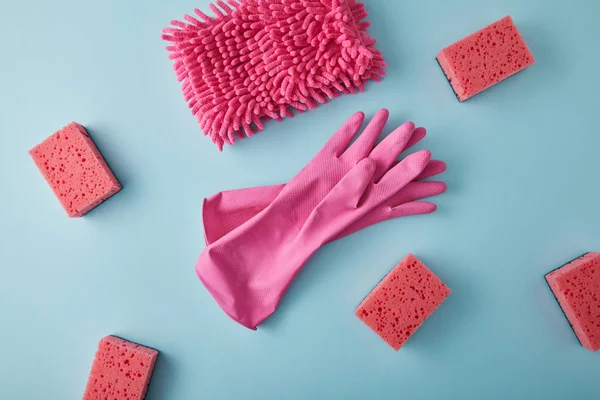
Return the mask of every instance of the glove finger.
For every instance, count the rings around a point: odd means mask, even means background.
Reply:
[[[386,172],[385,174],[377,184],[378,192],[378,196],[388,196],[388,197],[402,188],[422,173],[430,161],[431,157],[431,153],[427,150],[422,150],[415,153],[411,154],[401,161],[395,166]]]
[[[431,160],[425,168],[424,171],[414,180],[419,180],[426,179],[444,172],[446,169],[446,163],[442,161],[438,160]]]
[[[379,181],[395,162],[398,157],[404,150],[407,144],[410,140],[415,130],[414,124],[411,122],[406,122],[391,133],[380,143],[375,147],[369,156],[369,157],[377,162],[377,169],[374,177],[376,182]]]
[[[389,199],[382,204],[389,207],[396,207],[402,204],[441,194],[446,191],[446,184],[442,182],[432,182],[428,181],[422,182],[413,182],[415,181],[409,183],[403,188],[396,193],[389,197]]]
[[[351,207],[355,208],[358,204],[360,200],[367,188],[372,182],[373,175],[376,169],[376,163],[369,158],[364,158],[345,175],[324,199],[321,203],[327,203],[332,206],[336,213],[345,208]]]
[[[360,128],[364,120],[365,116],[363,112],[357,112],[350,117],[327,142],[319,154],[324,153],[329,154],[333,154],[337,157],[343,153],[356,135]]]
[[[377,140],[384,128],[389,116],[389,112],[387,109],[383,108],[376,113],[370,121],[364,130],[350,147],[342,156],[358,161],[366,157],[374,146]]]
[[[423,139],[426,135],[426,129],[422,127],[416,127],[410,139],[403,150],[401,151],[405,151],[409,149],[415,145]]]
[[[391,207],[380,207],[372,210],[362,217],[350,225],[333,238],[330,241],[334,241],[349,235],[373,225],[386,220],[390,218]]]
[[[356,218],[354,211],[358,206],[359,201],[373,180],[372,178],[376,168],[375,162],[369,158],[364,158],[348,172],[315,208],[310,215],[303,226],[299,236],[305,235],[322,244],[326,243],[334,236],[346,228],[349,223],[353,222],[351,218]]]
[[[431,160],[430,162],[424,170],[421,175],[414,179],[417,180],[421,180],[426,179],[439,174],[445,172],[446,168],[446,163],[442,161],[438,160]],[[392,168],[399,164],[400,160],[395,160],[391,167]]]
[[[405,216],[426,214],[434,212],[436,209],[436,204],[425,202],[414,202],[412,203],[406,203],[394,208],[385,206],[374,209],[358,220],[353,223],[333,238],[330,240],[333,241],[337,240],[361,230],[384,221]]]
[[[419,142],[423,139],[424,139],[426,135],[426,131],[425,128],[419,127],[414,130],[412,135],[410,139],[406,145],[403,151],[407,151],[408,150]],[[376,145],[371,149],[371,153],[373,151],[376,146]]]
[[[388,219],[401,217],[413,215],[419,215],[433,213],[438,208],[435,204],[428,202],[412,202],[408,203],[405,203],[391,209],[388,214]]]

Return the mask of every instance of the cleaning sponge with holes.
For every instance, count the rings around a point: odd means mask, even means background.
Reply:
[[[352,0],[228,0],[228,4],[221,0],[209,6],[217,17],[211,17],[196,9],[196,17],[184,15],[186,22],[172,21],[173,27],[163,29],[162,38],[170,43],[167,48],[174,63],[174,70],[192,114],[196,116],[202,130],[221,150],[224,144],[233,144],[237,137],[243,138],[263,129],[263,120],[291,117],[293,109],[303,112],[342,94],[363,91],[367,80],[380,80],[385,66],[381,53],[374,48],[375,41],[365,33],[369,23],[364,20],[367,16],[363,3]]]
[[[52,135],[35,147],[29,152],[37,166],[70,217],[80,217],[88,212],[119,191],[121,186],[83,126],[77,123],[73,122]]]
[[[506,16],[500,20],[443,49],[437,56],[437,60],[456,95],[460,102],[473,96],[528,67],[536,61],[510,16]]]
[[[580,342],[587,350],[596,351],[600,349],[600,252],[590,252],[549,273],[545,277],[550,287]]]
[[[84,395],[82,400],[103,400],[108,399],[139,400],[144,399],[159,351],[112,336],[107,336],[100,341],[92,367]]]
[[[359,318],[385,341],[389,345],[397,351],[436,309],[452,291],[420,261],[414,255],[410,254],[393,268],[362,302],[355,311],[355,315]]]

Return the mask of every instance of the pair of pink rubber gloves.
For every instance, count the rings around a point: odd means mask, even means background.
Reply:
[[[359,112],[350,117],[310,162],[288,184],[222,192],[204,201],[203,212],[206,246],[196,266],[197,275],[220,306],[231,318],[250,329],[254,329],[274,312],[290,284],[306,262],[322,245],[384,220],[410,215],[426,214],[435,211],[436,205],[419,199],[442,193],[447,189],[443,182],[420,181],[445,171],[445,163],[431,159],[431,152],[424,150],[414,153],[397,162],[398,155],[425,137],[425,129],[416,127],[410,122],[401,125],[375,146],[389,116],[388,110],[382,109],[375,115],[361,134],[352,142],[364,120],[364,114]]]

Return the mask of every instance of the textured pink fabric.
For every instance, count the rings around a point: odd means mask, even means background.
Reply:
[[[202,130],[221,150],[224,144],[233,144],[237,137],[243,138],[263,129],[263,121],[269,119],[279,120],[286,116],[293,116],[292,110],[305,111],[340,95],[364,90],[365,83],[370,79],[379,81],[384,74],[385,64],[380,52],[374,48],[375,41],[365,33],[369,23],[364,20],[367,16],[363,3],[351,0],[228,0],[229,5],[220,0],[210,6],[216,17],[211,17],[196,9],[196,17],[184,15],[185,22],[171,21],[172,26],[163,30],[162,38],[171,43],[168,47],[177,78],[182,84],[182,90],[192,112],[197,118]]]
[[[364,117],[362,113],[355,114],[340,128],[317,155],[288,183],[268,206],[254,217],[207,247],[201,255],[196,266],[198,276],[223,310],[233,319],[246,327],[253,329],[275,311],[283,295],[304,264],[317,249],[392,196],[422,173],[430,160],[431,154],[424,150],[410,155],[392,168],[390,167],[411,137],[415,129],[413,123],[404,123],[374,148],[373,147],[388,118],[388,110],[380,110],[355,142],[349,145],[359,129]]]
[[[286,185],[277,185],[225,191],[216,194],[204,200],[203,207],[203,223],[205,234],[206,244],[211,244],[229,232],[246,222],[268,206],[277,196]],[[430,213],[435,211],[436,206],[428,202],[422,202],[418,200],[446,192],[446,185],[442,182],[417,182],[420,180],[432,177],[441,173],[446,170],[446,164],[438,160],[431,160],[422,174],[387,200],[347,228],[331,240],[336,240],[369,226],[390,219],[404,216]],[[408,149],[425,137],[426,133],[425,128],[416,128],[404,151]]]

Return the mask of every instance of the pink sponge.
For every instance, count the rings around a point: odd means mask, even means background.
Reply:
[[[388,273],[388,274],[370,293],[355,310],[355,315],[358,317],[387,343],[397,351],[436,309],[452,291],[420,261],[414,255],[410,254]]]
[[[73,122],[52,135],[40,144],[30,150],[30,154],[39,169],[70,217],[80,217],[119,191],[121,186],[84,128],[77,123]]]
[[[508,16],[488,26],[445,48],[438,54],[437,59],[459,101],[463,101],[473,96],[533,64],[535,60],[510,16]]]
[[[149,384],[158,354],[156,350],[132,343],[114,336],[107,336],[100,341],[92,367],[84,395],[82,400],[140,400],[144,398]]]
[[[546,279],[582,346],[592,351],[600,350],[600,252],[590,252],[547,274]]]
[[[174,63],[174,70],[192,114],[196,116],[202,130],[221,150],[224,144],[233,144],[238,137],[250,136],[263,129],[263,121],[270,119],[280,120],[287,116],[293,116],[293,109],[303,112],[342,94],[363,91],[367,80],[380,80],[385,66],[381,53],[374,47],[375,41],[365,33],[369,24],[364,19],[368,16],[363,3],[351,0],[228,0],[229,4],[219,0],[209,6],[216,17],[209,16],[199,10],[195,10],[196,16],[184,15],[185,22],[171,21],[173,27],[163,29],[162,38],[170,43],[167,48]]]

